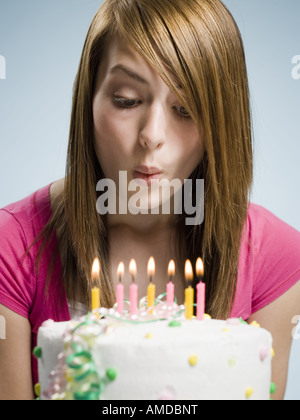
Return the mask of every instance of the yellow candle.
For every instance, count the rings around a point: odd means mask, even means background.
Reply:
[[[92,288],[91,295],[91,308],[93,312],[96,309],[100,308],[100,288],[96,286]],[[98,258],[96,258],[93,263],[92,270],[92,279],[94,284],[100,284],[100,262]]]
[[[190,286],[187,287],[185,291],[185,305],[186,309],[185,316],[186,314],[186,319],[190,320],[193,316],[193,312],[194,294],[194,289]]]
[[[148,308],[151,307],[153,307],[155,303],[155,298],[156,288],[155,286],[151,281],[148,287],[147,296]]]
[[[92,290],[92,299],[91,297],[92,303],[92,311],[99,308],[100,306],[100,289],[96,287],[95,286]]]
[[[186,319],[191,320],[193,316],[194,293],[194,290],[192,286],[191,287],[191,283],[193,280],[193,272],[192,265],[190,261],[191,260],[187,260],[185,266],[185,276],[186,280],[189,285],[188,286],[185,290],[185,305],[186,311],[185,313]]]
[[[153,283],[153,277],[155,273],[155,261],[153,257],[151,257],[148,262],[148,266],[147,270],[148,276],[150,280],[150,283],[148,287],[147,294],[147,308],[154,307],[155,302],[155,298],[156,288],[154,284]]]

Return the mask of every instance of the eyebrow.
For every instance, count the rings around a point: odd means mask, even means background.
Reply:
[[[147,81],[137,73],[134,72],[124,66],[119,64],[111,68],[110,73],[112,74],[118,71],[120,71],[127,75],[129,77],[135,80],[140,83],[144,84],[145,85],[149,85],[148,81]]]
[[[118,71],[120,71],[134,80],[135,80],[142,84],[149,86],[149,82],[137,73],[134,72],[123,65],[119,64],[111,68],[110,73],[112,74]],[[176,83],[177,88],[182,91],[183,90],[181,85],[179,84],[181,83]]]

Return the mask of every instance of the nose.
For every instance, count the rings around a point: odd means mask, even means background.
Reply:
[[[139,134],[139,141],[143,148],[149,148],[150,150],[154,150],[162,147],[166,140],[166,117],[164,112],[163,107],[153,104],[147,111],[143,117],[141,122],[141,126]]]

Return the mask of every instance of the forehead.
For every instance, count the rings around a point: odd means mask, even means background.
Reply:
[[[105,57],[106,61],[112,65],[116,64],[121,60],[133,61],[135,64],[143,66],[149,66],[144,59],[141,54],[140,54],[125,40],[119,39],[121,38],[116,38],[110,42],[106,50]]]
[[[145,85],[153,84],[160,85],[160,87],[170,90],[176,95],[180,92],[181,95],[183,92],[181,86],[170,73],[165,70],[165,66],[161,64],[165,78],[164,81],[160,76],[156,70],[152,67],[138,51],[131,46],[129,42],[118,37],[107,44],[98,71],[96,89],[104,81],[110,79],[115,74],[122,76],[127,72],[117,71],[114,70],[120,70],[120,67],[126,68],[129,72],[131,71],[131,77],[139,81],[144,81]],[[172,81],[171,85],[167,81]],[[133,74],[137,76],[135,78]]]
[[[110,42],[107,46],[101,62],[98,73],[98,80],[103,80],[115,74],[126,76],[126,72],[121,70],[125,68],[132,73],[131,75],[134,79],[134,74],[140,76],[135,79],[146,84],[154,83],[165,84],[157,72],[145,59],[140,53],[136,50],[124,39],[117,38]],[[172,78],[168,73],[168,79]]]

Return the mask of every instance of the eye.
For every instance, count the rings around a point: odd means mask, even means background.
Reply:
[[[185,119],[191,119],[189,112],[183,107],[181,106],[177,106],[179,107],[174,107],[174,108],[179,116]]]
[[[113,98],[113,102],[117,107],[122,108],[128,108],[126,109],[134,108],[141,103],[141,101],[136,99],[127,98],[123,97],[115,96]]]

